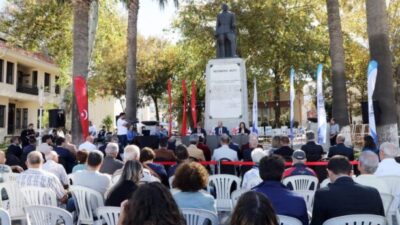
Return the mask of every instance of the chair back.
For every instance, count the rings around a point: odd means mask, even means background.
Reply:
[[[223,165],[222,162],[231,162],[231,160],[227,158],[221,158],[218,162],[218,173],[221,174],[225,174],[236,175],[236,166],[234,165]]]
[[[15,181],[7,181],[9,182],[1,183],[0,186],[0,194],[4,189],[7,194],[8,198],[8,203],[7,207],[6,205],[2,203],[2,208],[6,209],[13,220],[18,219],[25,218],[25,214],[23,210],[23,208],[25,205],[25,200],[22,194],[18,185]]]
[[[217,210],[220,211],[231,211],[232,209],[231,192],[239,188],[241,179],[237,176],[224,174],[220,174],[218,175],[210,175],[209,180],[207,188],[208,192],[211,193],[211,185],[212,183],[215,188],[216,200],[217,206]],[[236,184],[236,188],[234,188],[234,184]]]
[[[233,208],[235,207],[237,202],[241,196],[243,194],[249,190],[242,189],[238,189],[236,190],[231,193],[232,207]]]
[[[0,224],[3,225],[11,225],[11,220],[9,214],[6,210],[2,209],[0,209]]]
[[[31,186],[27,186],[20,189],[24,197],[25,201],[27,205],[38,205],[57,206],[57,200],[56,195],[54,191],[48,188],[37,187]]]
[[[392,194],[384,193],[380,193],[380,194],[382,201],[385,213],[386,216],[387,214],[387,213],[393,200],[393,196]]]
[[[305,190],[299,190],[297,191],[293,191],[297,194],[301,196],[302,196],[306,203],[307,209],[308,211],[312,212],[313,205],[315,193],[315,191]]]
[[[84,187],[80,186],[71,186],[70,190],[74,199],[76,208],[79,216],[78,217],[78,223],[81,224],[92,224],[94,223],[94,219],[93,212],[94,214],[96,208],[103,206],[104,206],[104,200],[101,194],[98,192],[89,188]]]
[[[264,181],[262,179],[258,177],[253,177],[255,178],[250,179],[248,183],[248,185],[250,188],[250,189],[258,185]]]
[[[73,185],[74,174],[72,173],[67,175],[68,179],[69,185]]]
[[[103,220],[103,225],[105,221],[105,223],[107,225],[117,225],[118,223],[119,218],[121,210],[121,208],[119,207],[99,207],[97,211],[97,213],[100,219]]]
[[[185,208],[181,209],[182,213],[185,218],[186,221],[186,225],[202,225],[204,224],[217,225],[219,224],[218,217],[216,214],[210,211],[201,209]]]
[[[171,178],[170,176],[168,180],[169,184],[171,190],[173,188],[172,183],[173,185],[173,181],[175,177],[176,176],[171,176]]]
[[[27,215],[28,223],[28,224],[33,225],[54,225],[58,224],[69,225],[73,225],[73,218],[71,214],[67,211],[58,207],[49,206],[37,205],[32,205],[30,206],[26,206],[25,209]]]
[[[283,179],[282,182],[284,185],[290,188],[295,191],[300,190],[311,190],[316,191],[318,183],[318,178],[313,176],[307,175],[297,175],[293,176],[290,176]]]
[[[386,225],[386,221],[385,217],[377,215],[367,214],[352,214],[354,215],[350,215],[335,217],[325,221],[322,225]]]
[[[281,225],[302,225],[302,222],[296,218],[283,215],[277,215],[278,219],[278,224]]]
[[[379,176],[378,178],[382,179],[387,185],[393,197],[393,198],[392,202],[388,208],[387,212],[386,216],[387,215],[389,222],[393,222],[394,219],[398,221],[398,224],[400,224],[400,217],[399,213],[400,201],[400,175],[398,176]]]
[[[120,173],[119,175],[116,175],[112,176],[111,182],[112,184],[116,184],[120,178],[121,177]]]
[[[324,179],[320,184],[320,188],[324,188],[324,187],[328,186],[329,183],[331,183],[330,179],[328,178]]]

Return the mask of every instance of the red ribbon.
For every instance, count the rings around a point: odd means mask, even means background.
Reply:
[[[234,161],[222,161],[221,164],[223,165],[227,165],[246,166],[252,166],[256,164],[253,162]],[[327,166],[328,162],[329,161],[320,161],[318,162],[306,162],[305,165],[308,166]],[[216,161],[201,161],[200,164],[205,165],[216,165],[219,163]],[[163,165],[174,165],[177,163],[172,161],[173,162],[155,162],[155,163]],[[351,161],[349,162],[353,165],[358,165],[358,161]],[[292,166],[292,164],[291,162],[287,162],[286,161],[285,166]]]
[[[182,114],[183,112],[182,119],[181,136],[186,136],[187,131],[186,118],[186,99],[187,95],[186,90],[186,85],[185,80],[182,80],[183,97],[183,109]]]
[[[171,95],[172,89],[172,84],[170,78],[168,81],[168,95],[169,109],[168,107],[169,115],[169,123],[168,134],[170,138],[172,134],[172,93]]]
[[[84,140],[89,134],[89,130],[88,109],[88,103],[87,88],[86,81],[84,77],[80,75],[73,77],[74,84],[74,88],[75,96],[77,104],[81,126],[83,137]]]
[[[196,88],[195,83],[196,82],[192,81],[191,99],[191,111],[193,123],[193,127],[196,128],[197,128],[197,119],[196,102]]]

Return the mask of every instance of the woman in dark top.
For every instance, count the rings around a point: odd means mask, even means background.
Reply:
[[[244,122],[240,122],[239,127],[238,135],[239,134],[245,134],[249,135],[250,134],[250,130],[246,128],[246,126]]]
[[[120,179],[118,181],[110,191],[106,200],[105,203],[106,206],[113,206],[120,207],[121,203],[125,200],[129,199],[133,193],[134,193],[138,186],[140,179],[142,175],[142,167],[141,163],[135,160],[130,160],[125,163]]]
[[[362,151],[368,151],[366,150],[372,151],[379,155],[379,151],[378,148],[377,148],[373,138],[372,137],[372,136],[367,134],[367,135],[364,136],[364,145]]]

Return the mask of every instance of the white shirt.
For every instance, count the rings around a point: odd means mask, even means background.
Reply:
[[[375,173],[373,173],[377,176],[400,176],[400,164],[395,161],[395,159],[391,158],[388,158],[384,159],[380,162],[378,167]]]
[[[127,121],[125,119],[119,118],[117,121],[117,135],[126,135],[128,131],[128,129],[125,125],[127,124]]]
[[[259,171],[258,167],[253,167],[253,168],[246,172],[243,177],[242,189],[247,190],[249,190],[255,186],[254,180],[259,180],[259,183],[263,182],[262,181],[261,177],[260,179]]]
[[[97,171],[86,170],[82,170],[75,173],[74,172],[74,177],[73,179],[74,185],[78,185],[86,187],[94,190],[100,193],[104,196],[105,192],[110,188],[111,184],[111,176],[101,173]]]
[[[337,124],[332,124],[334,125],[330,125],[330,135],[335,135],[339,133],[340,132],[339,127],[339,125]]]
[[[230,149],[228,145],[223,145],[219,148],[215,149],[213,154],[212,156],[212,160],[218,161],[223,158],[226,158],[231,160],[232,161],[238,161],[238,156],[237,152],[231,149]]]
[[[89,133],[90,135],[95,136],[97,132],[95,126],[93,125],[91,126],[89,126]]]
[[[388,186],[383,180],[379,179],[376,175],[370,174],[362,174],[355,178],[354,179],[355,182],[360,184],[363,185],[375,188],[376,189],[381,193],[389,193],[390,195],[390,190]]]
[[[82,150],[85,149],[89,151],[93,151],[98,149],[97,148],[93,143],[87,141],[85,142],[80,145],[79,146],[78,150]]]
[[[64,167],[60,164],[59,164],[52,160],[47,160],[47,162],[43,164],[42,168],[43,170],[53,174],[58,178],[63,185],[68,185],[68,179],[67,174]]]

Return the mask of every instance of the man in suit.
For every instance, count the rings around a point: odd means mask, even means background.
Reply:
[[[355,160],[354,159],[354,152],[352,148],[349,148],[344,145],[345,139],[345,138],[342,134],[338,134],[336,140],[337,144],[336,145],[329,148],[328,158],[330,158],[336,155],[340,155],[345,156],[351,161]]]
[[[225,134],[229,135],[229,132],[227,128],[223,126],[223,125],[222,121],[219,121],[218,124],[219,125],[215,128],[214,133],[215,131],[215,135],[220,136],[223,134]]]
[[[327,166],[329,179],[330,177],[331,183],[327,186],[316,191],[314,202],[311,225],[322,225],[327,220],[334,217],[355,214],[371,214],[384,216],[384,210],[381,198],[379,192],[374,188],[358,184],[354,182],[350,175],[352,167],[348,159],[345,156],[337,155],[330,159]]]
[[[313,131],[308,131],[306,134],[307,143],[305,145],[301,146],[301,150],[303,150],[304,151],[306,155],[307,161],[312,162],[318,161],[322,159],[322,155],[325,154],[323,150],[322,146],[315,143],[315,135]]]

